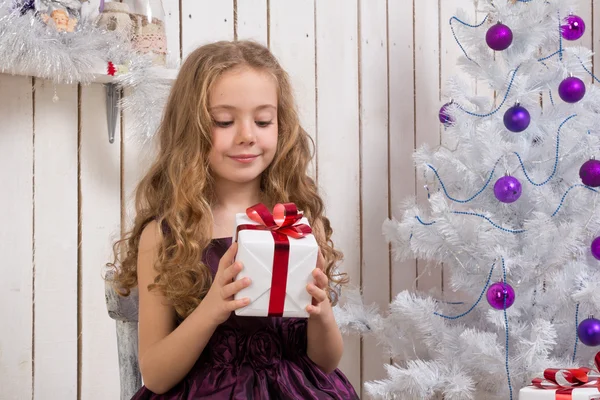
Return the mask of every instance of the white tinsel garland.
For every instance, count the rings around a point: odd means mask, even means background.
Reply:
[[[0,72],[33,76],[50,80],[58,84],[67,84],[80,83],[86,85],[92,83],[97,75],[99,66],[106,68],[109,60],[116,65],[126,66],[128,71],[115,77],[114,83],[121,88],[129,88],[128,95],[122,102],[123,107],[131,116],[133,134],[143,142],[152,137],[157,129],[170,88],[170,83],[157,73],[157,68],[152,68],[151,57],[135,52],[130,44],[112,32],[101,29],[90,23],[80,23],[73,32],[58,32],[41,21],[31,9],[22,15],[12,1],[0,1]]]

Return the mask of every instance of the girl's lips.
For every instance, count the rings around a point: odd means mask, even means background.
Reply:
[[[258,156],[259,155],[243,154],[241,155],[230,156],[230,158],[238,162],[243,163],[250,163],[255,160]]]

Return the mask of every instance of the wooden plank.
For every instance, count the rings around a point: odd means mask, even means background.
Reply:
[[[495,104],[496,100],[496,94],[494,90],[490,87],[488,81],[484,79],[476,79],[476,92],[478,96],[485,96],[494,100],[489,104]],[[478,10],[477,4],[474,4],[476,19],[476,23],[478,24],[486,18],[487,13],[482,11],[483,10]],[[486,22],[480,29],[485,29],[489,26]]]
[[[314,0],[297,0],[292,2],[270,1],[270,48],[289,75],[293,86],[301,123],[303,127],[312,138],[316,145],[317,141],[316,122],[316,92],[315,71],[316,65],[314,11]],[[310,165],[309,172],[311,176],[316,177],[316,154]]]
[[[133,116],[128,112],[123,112],[123,133],[121,137],[122,165],[122,188],[123,192],[122,197],[123,201],[122,206],[123,213],[122,218],[122,227],[125,232],[132,228],[135,216],[135,190],[139,182],[148,170],[153,160],[156,153],[154,145],[156,141],[138,137],[134,128],[136,124]],[[127,89],[124,96],[128,95]]]
[[[462,10],[467,18],[463,21],[470,24],[475,24],[477,16],[475,8],[471,1],[459,0],[445,0],[440,2],[440,46],[441,52],[439,57],[440,69],[440,81],[442,92],[441,102],[440,106],[444,103],[450,100],[445,91],[446,83],[451,77],[456,76],[460,77],[468,86],[463,90],[470,94],[475,94],[475,87],[476,83],[475,79],[462,71],[457,65],[460,56],[464,55],[453,36],[449,22],[450,18],[457,15],[458,9]],[[456,20],[452,22],[456,32],[459,25]],[[464,28],[467,29],[473,29],[486,30],[486,25],[478,28]],[[432,111],[437,112],[436,106]],[[431,62],[435,62],[432,58]]]
[[[35,236],[35,315],[34,328],[35,368],[34,399],[58,398],[67,400],[77,398],[77,242],[78,220],[77,201],[77,142],[78,110],[76,85],[54,85],[51,81],[37,80],[35,87]],[[57,102],[52,100],[56,93]]]
[[[319,132],[318,173],[319,185],[323,191],[328,216],[331,221],[334,231],[333,241],[345,254],[345,260],[341,268],[348,273],[352,283],[356,286],[360,285],[360,251],[361,247],[360,230],[359,132],[358,109],[358,85],[357,0],[350,1],[337,0],[324,2],[316,0],[317,70],[317,88],[319,95],[317,105],[317,131]],[[360,344],[357,336],[345,337],[345,348],[340,367],[359,392],[362,380],[360,370]]]
[[[386,0],[363,0],[359,2],[360,11],[360,53],[360,93],[361,169],[361,189],[362,193],[361,208],[362,242],[362,282],[364,301],[368,304],[376,303],[385,311],[389,303],[390,261],[388,254],[388,246],[382,235],[381,224],[388,216],[388,87],[387,52]],[[389,356],[385,355],[376,338],[367,336],[363,341],[362,356],[362,380],[366,381],[386,378],[384,364],[389,363]]]
[[[586,25],[586,30],[583,37],[575,41],[569,41],[562,38],[562,43],[564,48],[573,47],[578,47],[582,46],[592,50],[594,44],[593,35],[594,17],[592,12],[593,8],[593,0],[576,0],[575,5],[571,11],[576,15],[579,15],[584,21]],[[594,78],[582,70],[578,70],[573,74],[581,79],[588,84],[594,84]],[[552,102],[546,89],[542,94],[542,104],[544,109],[552,108]],[[552,94],[555,104],[563,103],[558,94],[558,87],[552,88]],[[548,55],[554,52],[554,50],[548,49],[542,49],[541,54],[544,55]],[[563,18],[563,23],[568,14],[566,14],[562,16]],[[597,55],[593,55],[593,60],[595,61]]]
[[[469,95],[475,95],[477,84],[477,80],[473,77],[468,75],[457,67],[458,60],[463,54],[453,36],[449,22],[450,18],[457,15],[460,8],[464,12],[460,14],[466,16],[465,22],[471,24],[476,24],[476,10],[472,3],[464,0],[445,0],[440,3],[440,75],[440,82],[442,90],[441,100],[436,107],[432,107],[432,118],[437,120],[437,112],[439,107],[451,100],[450,96],[445,92],[447,81],[451,78],[456,76],[466,84],[462,89]],[[451,272],[449,266],[444,266],[442,280],[442,289],[444,293],[444,299],[448,301],[457,301],[465,299],[465,293],[454,292],[451,288]],[[441,140],[444,145],[453,148],[456,146],[456,140],[452,140],[452,137],[446,134],[442,126],[442,136]],[[485,30],[485,25],[478,28],[465,28],[468,29],[476,29]],[[455,31],[458,24],[454,20]],[[493,91],[488,89],[488,93],[493,95]]]
[[[183,57],[185,57],[196,48],[201,45],[220,40],[233,40],[234,36],[233,21],[234,16],[233,1],[195,0],[187,0],[182,2],[182,22],[181,20]]]
[[[562,43],[565,48],[572,47],[579,47],[581,46],[593,50],[593,29],[594,23],[592,10],[593,6],[593,0],[574,0],[574,8],[570,11],[579,16],[584,20],[586,27],[584,35],[580,39],[573,41],[568,41],[563,38]],[[593,84],[594,81],[592,77],[584,71],[577,71],[574,75],[582,79],[587,84]],[[558,87],[552,91],[555,102],[562,102],[558,94]],[[568,14],[562,15],[563,23]],[[548,94],[544,98],[549,102]]]
[[[116,141],[112,145],[108,142],[105,99],[105,88],[101,85],[96,84],[81,88],[80,189],[81,237],[80,250],[81,302],[81,399],[119,399],[119,381],[115,322],[108,316],[105,301],[102,271],[105,263],[112,260],[112,243],[119,235],[121,215],[120,161],[119,128],[117,123]]]
[[[413,77],[414,69],[413,12],[413,1],[408,2],[404,0],[389,0],[388,6],[389,52],[389,106],[390,164],[389,168],[390,190],[390,214],[397,218],[401,218],[402,213],[398,206],[403,200],[415,196],[415,176],[412,156],[415,145],[415,105],[412,99],[415,90]],[[413,289],[417,273],[415,260],[397,261],[392,256],[391,279],[391,294],[392,298],[401,291]]]
[[[268,47],[268,41],[267,0],[238,0],[235,4],[237,8],[235,12],[237,16],[237,39],[242,40],[247,39],[256,41]]]
[[[564,45],[569,47],[574,46],[582,46],[592,50],[593,42],[593,15],[592,11],[593,5],[593,0],[574,0],[575,6],[573,10],[573,13],[580,16],[584,20],[586,27],[583,37],[576,41],[563,41]]]
[[[162,2],[165,15],[165,28],[168,52],[167,57],[167,66],[173,64],[178,65],[181,56],[180,35],[180,0],[163,0]]]
[[[592,72],[598,77],[600,74],[600,54],[596,51],[600,49],[600,5],[594,5],[592,0],[589,1],[592,3],[592,16],[587,20],[591,20],[592,30],[592,49],[595,53],[593,56],[593,67]],[[595,84],[598,84],[595,80]]]
[[[31,78],[23,77],[16,77],[0,74],[0,114],[3,126],[0,136],[0,168],[3,172],[2,189],[4,195],[0,197],[0,216],[3,226],[0,230],[0,251],[5,257],[4,262],[0,263],[0,319],[4,324],[0,335],[0,385],[2,397],[8,399],[32,399],[32,369],[33,351],[32,347],[33,319],[32,291],[33,225],[33,119]]]
[[[416,116],[415,121],[416,143],[417,148],[426,143],[433,148],[440,143],[440,124],[437,116],[439,108],[432,105],[440,105],[439,68],[439,5],[432,1],[414,1],[415,63],[415,104]],[[442,268],[431,263],[419,260],[416,266],[420,277],[417,283],[417,288],[421,291],[428,292],[432,290],[439,292],[442,287]],[[418,203],[428,208],[427,191],[422,187],[425,183],[422,174],[418,174],[416,190]]]

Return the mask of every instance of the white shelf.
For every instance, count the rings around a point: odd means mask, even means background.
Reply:
[[[162,80],[169,82],[173,82],[176,78],[178,73],[178,69],[172,69],[161,67],[152,67],[153,72],[153,76],[157,77]],[[94,69],[95,77],[93,81],[95,83],[111,83],[117,78],[107,74],[107,68],[98,67]]]
[[[108,128],[108,134],[109,142],[113,143],[115,138],[116,120],[119,114],[118,109],[118,104],[120,95],[120,91],[117,86],[109,85],[106,88],[106,108]],[[95,66],[91,72],[93,76],[91,83],[109,84],[115,82],[118,76],[112,76],[108,74],[108,62],[107,64]],[[171,83],[176,79],[178,73],[178,69],[170,69],[162,67],[153,67],[150,74],[153,80],[157,79],[164,82]],[[35,71],[19,70],[21,71],[9,70],[0,70],[0,73],[3,73],[20,76],[36,76]]]
[[[92,83],[111,83],[115,81],[117,76],[112,76],[108,74],[107,65],[103,66],[99,65],[93,69],[94,78],[92,79]],[[176,78],[178,73],[178,69],[172,69],[161,67],[152,67],[153,71],[153,76],[158,78],[167,82],[173,82]],[[12,75],[23,76],[36,76],[36,74],[31,71],[0,70],[0,73],[4,73]]]

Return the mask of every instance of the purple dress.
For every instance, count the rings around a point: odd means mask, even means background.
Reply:
[[[178,400],[191,399],[211,399],[215,400],[236,399],[242,400],[263,399],[281,399],[306,400],[337,399],[350,400],[359,398],[350,383],[341,371],[336,370],[328,375],[309,359],[306,353],[306,319],[263,317],[240,317],[232,313],[229,319],[217,328],[198,360],[182,381],[165,394],[158,396],[143,386],[131,400],[152,399]],[[212,239],[211,245],[204,252],[203,259],[215,275],[221,257],[231,244],[231,238]]]

